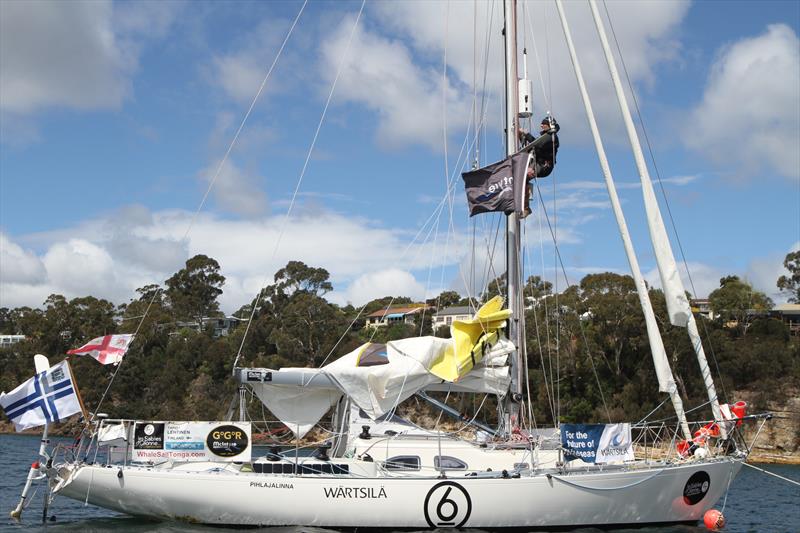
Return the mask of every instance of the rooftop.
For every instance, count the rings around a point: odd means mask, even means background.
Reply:
[[[430,308],[424,304],[417,304],[419,305],[400,307],[382,308],[367,315],[367,318],[381,318],[388,315],[404,315],[421,311],[422,310]]]
[[[468,306],[453,306],[441,310],[436,313],[437,316],[442,316],[465,315],[472,315],[473,313],[472,309]]]

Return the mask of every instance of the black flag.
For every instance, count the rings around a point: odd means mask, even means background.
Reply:
[[[462,173],[470,212],[470,216],[488,212],[502,212],[510,214],[516,211],[519,215],[525,210],[527,201],[525,191],[527,169],[531,155],[529,152],[521,151],[501,161],[480,169]]]

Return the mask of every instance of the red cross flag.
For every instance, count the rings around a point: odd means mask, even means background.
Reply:
[[[93,339],[83,346],[79,348],[67,351],[67,355],[89,355],[102,364],[118,364],[122,359],[128,348],[134,336],[133,334],[121,334],[117,335],[109,335]]]

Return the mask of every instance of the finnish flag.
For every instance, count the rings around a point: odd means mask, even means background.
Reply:
[[[7,417],[14,423],[17,432],[30,428],[58,422],[71,415],[82,412],[80,404],[67,361],[62,362],[35,376],[8,393],[3,392],[0,396],[0,403]]]

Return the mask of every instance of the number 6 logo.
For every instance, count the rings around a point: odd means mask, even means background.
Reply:
[[[452,481],[444,481],[435,485],[427,494],[424,503],[424,510],[425,518],[429,526],[433,528],[451,527],[460,528],[465,524],[471,513],[471,498],[465,489],[457,483]]]

